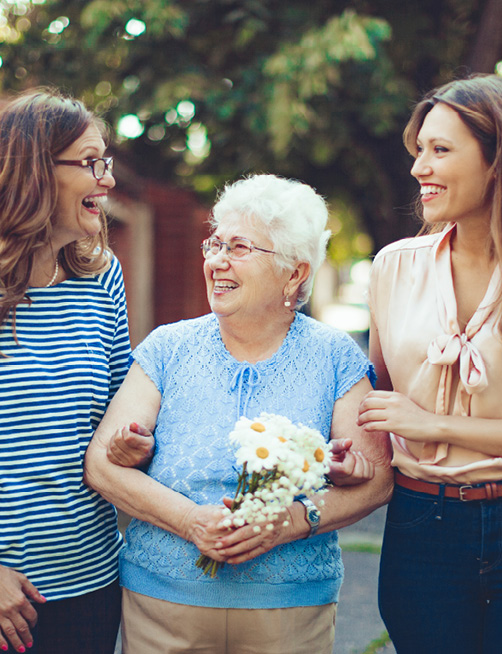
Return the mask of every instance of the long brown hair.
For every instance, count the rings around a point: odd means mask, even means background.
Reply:
[[[54,158],[81,136],[90,125],[96,125],[103,137],[107,136],[105,124],[80,102],[54,89],[38,88],[21,94],[6,104],[0,113],[0,327],[4,323],[9,313],[13,313],[13,330],[15,336],[15,309],[20,302],[30,302],[26,294],[36,251],[50,243],[54,218],[58,199],[58,189]],[[97,236],[82,239],[66,245],[59,254],[60,261],[67,273],[77,277],[103,272],[109,265],[106,219],[103,212],[101,216],[102,229]]]
[[[485,191],[491,200],[491,212],[489,241],[490,253],[495,259],[498,265],[502,266],[502,78],[493,74],[477,74],[464,79],[455,80],[431,91],[417,104],[403,133],[404,143],[407,149],[415,157],[417,153],[417,136],[427,115],[436,104],[443,103],[455,110],[479,143],[486,162],[490,166],[489,173],[490,182]],[[500,287],[496,301],[499,329],[502,333],[502,289]],[[420,233],[430,233],[440,231],[446,224],[429,225],[425,224]],[[417,202],[417,212],[422,218],[422,204]]]

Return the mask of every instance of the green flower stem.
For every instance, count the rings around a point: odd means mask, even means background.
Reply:
[[[260,473],[253,471],[250,477],[247,468],[247,462],[244,462],[243,466],[238,478],[237,488],[230,509],[231,512],[235,512],[241,506],[244,496],[248,493],[254,494],[260,487],[265,486],[272,482],[280,476],[276,467]],[[202,569],[204,575],[208,575],[212,578],[216,577],[217,571],[224,566],[224,562],[219,562],[212,559],[206,555],[201,554],[196,561],[196,566]]]

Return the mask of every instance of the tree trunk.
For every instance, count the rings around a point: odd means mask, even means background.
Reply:
[[[482,14],[471,57],[469,62],[469,66],[473,72],[494,73],[496,63],[502,59],[502,0],[487,0]]]

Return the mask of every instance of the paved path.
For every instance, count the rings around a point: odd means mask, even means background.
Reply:
[[[360,551],[368,547],[378,549],[381,544],[386,509],[383,507],[358,523],[340,531],[340,541],[342,546],[345,569],[345,577],[341,592],[336,624],[334,654],[364,654],[372,644],[386,633],[384,625],[379,615],[377,603],[377,587],[379,560],[379,554]],[[390,643],[377,650],[379,654],[395,654],[395,648]]]

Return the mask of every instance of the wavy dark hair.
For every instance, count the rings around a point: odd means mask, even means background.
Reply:
[[[493,74],[476,74],[463,79],[457,79],[431,91],[417,104],[403,133],[404,143],[407,149],[415,157],[417,153],[417,138],[426,116],[436,104],[443,103],[456,111],[461,119],[478,142],[489,168],[489,181],[485,190],[491,202],[491,214],[489,239],[490,253],[496,260],[498,265],[502,265],[502,78]],[[497,295],[497,318],[502,333],[502,287]],[[433,233],[443,229],[446,223],[431,226],[424,223],[421,233]],[[417,213],[422,219],[422,204],[417,202]]]
[[[16,307],[21,302],[29,302],[27,292],[35,255],[39,248],[50,244],[58,197],[55,158],[81,136],[89,126],[95,125],[106,141],[109,135],[105,123],[85,107],[83,103],[51,88],[37,88],[23,93],[7,102],[0,112],[0,327],[12,311],[14,337]],[[106,270],[110,263],[106,218],[102,211],[101,217],[102,229],[98,235],[76,241],[65,246],[59,254],[60,262],[68,274],[75,276],[95,274]]]

